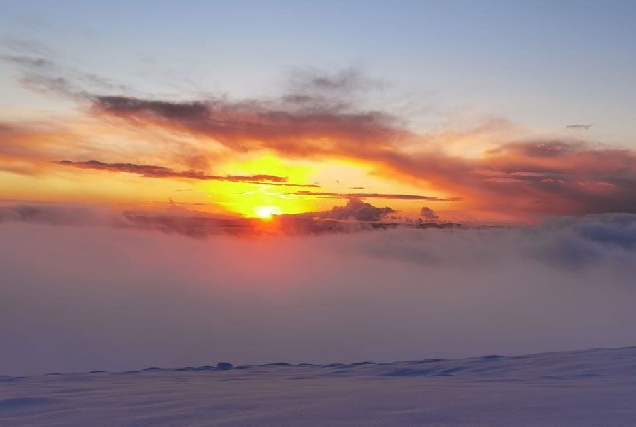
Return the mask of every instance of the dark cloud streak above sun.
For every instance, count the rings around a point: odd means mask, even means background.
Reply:
[[[265,149],[273,150],[282,155],[299,158],[350,157],[363,157],[365,151],[393,150],[395,141],[408,136],[409,132],[399,126],[391,115],[375,111],[353,111],[344,106],[335,107],[322,105],[319,100],[313,105],[290,103],[284,100],[274,101],[231,101],[224,99],[213,99],[205,101],[181,102],[171,102],[115,96],[115,97],[95,97],[91,105],[93,114],[122,118],[129,122],[146,125],[153,125],[202,137],[212,138],[226,147],[239,152],[244,152]]]
[[[209,181],[217,181],[238,182],[262,184],[263,183],[271,183],[281,185],[316,187],[312,184],[305,185],[299,184],[287,183],[287,178],[279,176],[262,174],[256,175],[211,175],[198,171],[191,170],[187,171],[176,171],[170,168],[161,166],[129,163],[106,163],[95,160],[77,162],[66,160],[56,161],[57,164],[76,168],[115,172],[130,173],[152,178],[178,178]]]

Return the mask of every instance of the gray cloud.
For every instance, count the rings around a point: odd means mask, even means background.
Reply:
[[[591,124],[574,124],[572,125],[567,125],[566,127],[567,129],[582,130],[588,130],[595,125]]]

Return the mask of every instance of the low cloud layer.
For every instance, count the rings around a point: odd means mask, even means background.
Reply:
[[[511,354],[578,348],[633,345],[636,256],[636,215],[594,215],[580,219],[562,218],[536,227],[446,231],[403,229],[310,237],[233,238],[223,235],[200,239],[129,229],[98,226],[111,220],[98,215],[80,225],[70,226],[72,214],[59,212],[56,220],[29,222],[5,219],[0,225],[0,343],[0,374],[21,374],[57,371],[121,370],[151,366],[209,365],[224,360],[238,364],[279,361],[314,362],[422,359],[432,357],[457,357],[498,353]]]

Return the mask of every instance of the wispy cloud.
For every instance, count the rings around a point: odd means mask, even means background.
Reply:
[[[97,74],[82,71],[78,69],[60,64],[55,58],[57,54],[45,45],[31,41],[11,40],[0,40],[0,61],[14,65],[19,71],[18,81],[26,88],[37,92],[56,95],[82,101],[87,100],[92,94],[102,91],[130,93],[133,89],[114,82]]]

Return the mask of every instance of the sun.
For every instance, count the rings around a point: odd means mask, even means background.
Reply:
[[[255,215],[260,218],[268,220],[272,218],[273,215],[281,215],[282,211],[280,207],[276,206],[259,206],[254,209]]]

